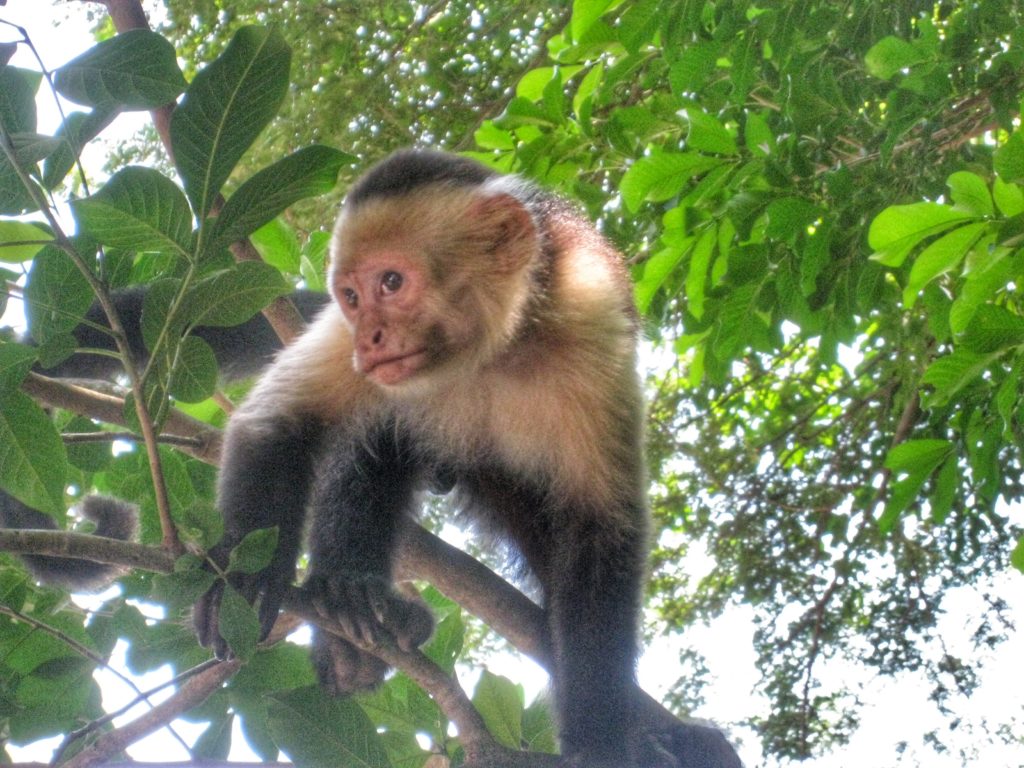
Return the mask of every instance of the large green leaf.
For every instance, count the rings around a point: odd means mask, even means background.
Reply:
[[[54,238],[50,233],[33,224],[19,221],[0,221],[0,262],[19,263],[31,260],[44,245],[44,241],[50,241]]]
[[[950,441],[938,439],[918,439],[908,441],[895,446],[889,452],[885,461],[885,466],[902,476],[892,483],[886,506],[878,522],[879,529],[884,533],[891,531],[902,513],[914,500],[929,477],[951,454],[953,447]]]
[[[986,222],[979,222],[956,228],[931,242],[914,260],[903,296],[904,303],[910,308],[915,304],[918,294],[928,282],[945,273],[951,271],[959,265],[988,226]]]
[[[254,654],[259,637],[260,629],[259,619],[254,609],[236,589],[225,583],[221,600],[218,630],[237,658],[246,660]]]
[[[89,113],[76,112],[69,114],[59,130],[56,137],[61,142],[54,152],[47,157],[43,167],[43,184],[48,189],[53,189],[62,181],[73,167],[83,147],[109,125],[119,112],[114,108],[95,110]]]
[[[7,394],[0,412],[0,487],[29,506],[56,517],[64,513],[64,481],[67,471],[67,460],[64,446],[50,419],[34,401],[19,391]]]
[[[41,80],[40,73],[4,65],[0,70],[0,125],[6,133],[11,134],[35,131],[37,123],[35,99]]]
[[[187,201],[179,188],[169,179],[154,169],[130,165],[115,174],[101,190],[90,197],[72,202],[72,207],[79,224],[102,244],[133,251],[157,251],[171,253],[187,258],[191,258],[192,240],[192,215]]]
[[[667,200],[680,193],[684,187],[691,179],[704,173],[719,165],[722,161],[718,159],[694,153],[677,153],[657,152],[634,163],[624,175],[620,183],[620,192],[629,211],[637,211],[645,200],[655,202]]]
[[[900,71],[927,60],[929,55],[927,51],[922,48],[895,36],[889,36],[884,38],[871,47],[865,55],[865,63],[869,72],[876,77],[887,80]]]
[[[70,331],[81,322],[82,318],[94,299],[92,291],[85,277],[65,253],[53,245],[47,245],[34,259],[25,290],[26,312],[33,338],[41,344]]]
[[[296,201],[328,192],[335,186],[340,167],[354,161],[355,157],[326,146],[316,145],[300,150],[264,169],[241,185],[226,203],[214,222],[212,235],[204,250],[213,254],[235,241],[247,236],[276,217]]]
[[[277,548],[279,533],[277,527],[254,530],[248,533],[237,546],[233,548],[230,554],[227,572],[232,573],[246,573],[251,574],[259,572],[269,565]]]
[[[237,325],[247,320],[272,300],[289,292],[290,287],[277,270],[261,262],[246,261],[238,264],[232,268],[215,273],[196,283],[192,288],[188,297],[189,309],[185,315],[193,325],[225,327]]]
[[[506,678],[485,670],[476,686],[473,698],[473,704],[483,718],[490,733],[503,745],[515,749],[520,748],[522,732],[522,717],[524,709],[524,698],[523,689]]]
[[[2,403],[7,395],[17,391],[36,359],[36,353],[34,349],[26,345],[0,341],[0,403]]]
[[[938,203],[922,202],[906,205],[890,206],[877,215],[869,227],[868,243],[876,253],[871,258],[887,266],[896,267],[901,265],[911,250],[927,237],[940,233],[953,226],[975,218],[972,214]]]
[[[228,176],[244,153],[277,112],[287,90],[291,52],[282,35],[277,30],[259,27],[244,27],[237,32],[221,56],[198,74],[188,88],[171,121],[171,138],[176,165],[183,179],[187,195],[198,215],[202,218],[208,213]]]
[[[343,766],[366,768],[391,768],[391,764],[376,728],[359,706],[352,699],[328,697],[318,685],[267,695],[270,728],[278,745],[292,760],[298,768],[336,768]]]
[[[89,106],[106,108],[115,105],[128,110],[154,109],[174,101],[185,88],[186,82],[177,64],[174,48],[164,37],[149,30],[137,29],[122,33],[99,43],[55,72],[54,81],[58,91],[72,101]]]
[[[978,308],[959,341],[969,351],[983,354],[1001,351],[1013,347],[1024,345],[1024,318],[1001,306],[987,304]]]
[[[202,339],[190,335],[181,340],[176,353],[172,374],[168,389],[171,396],[182,402],[191,403],[201,402],[214,394],[216,388],[218,367],[216,357],[211,347]]]
[[[937,407],[946,403],[962,389],[975,381],[990,364],[998,357],[998,353],[984,355],[957,349],[951,354],[941,357],[932,362],[922,377],[922,383],[934,388],[924,402],[927,407]]]

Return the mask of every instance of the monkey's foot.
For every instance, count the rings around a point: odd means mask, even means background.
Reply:
[[[371,646],[380,641],[382,632],[394,639],[403,651],[410,651],[427,641],[433,630],[433,618],[429,610],[423,603],[405,598],[386,580],[376,576],[341,573],[325,576],[311,575],[303,587],[317,610],[321,615],[338,623],[355,644]]]
[[[336,636],[317,630],[314,634],[311,655],[311,660],[320,683],[327,692],[336,696],[345,695],[359,691],[373,688],[382,682],[388,670],[387,664]]]

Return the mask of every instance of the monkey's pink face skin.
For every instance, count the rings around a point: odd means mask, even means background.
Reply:
[[[422,262],[398,251],[385,250],[360,256],[352,265],[339,270],[335,275],[332,289],[343,313],[353,327],[355,347],[355,366],[357,371],[379,385],[392,386],[405,382],[425,367],[429,359],[427,339],[422,330],[430,324],[422,322],[423,306],[428,288]]]

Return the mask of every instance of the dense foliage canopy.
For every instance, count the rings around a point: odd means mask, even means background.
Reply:
[[[1024,444],[1024,160],[1024,10],[1018,2],[655,0],[497,3],[168,0],[158,32],[122,31],[100,16],[98,46],[68,63],[58,50],[40,50],[57,91],[76,105],[54,136],[37,133],[36,105],[53,97],[38,67],[0,67],[0,256],[10,295],[23,295],[34,345],[0,341],[0,488],[66,524],[68,502],[93,487],[141,504],[145,546],[210,545],[219,536],[204,429],[224,423],[213,355],[186,332],[196,324],[236,324],[300,281],[318,288],[331,212],[350,180],[367,163],[402,145],[429,144],[464,151],[502,170],[521,172],[581,202],[630,260],[652,350],[650,459],[657,538],[649,594],[649,631],[680,650],[680,678],[667,698],[677,713],[701,712],[704,676],[686,631],[743,605],[752,615],[762,711],[738,701],[725,726],[753,729],[769,762],[821,756],[857,730],[861,689],[834,669],[863,668],[885,676],[922,672],[952,731],[926,735],[936,750],[979,748],[958,737],[960,704],[977,686],[981,661],[1013,631],[1006,589],[1020,589]],[[88,617],[56,589],[35,587],[13,558],[0,563],[0,731],[14,744],[85,727],[69,745],[69,755],[109,729],[91,673],[123,638],[133,673],[169,664],[181,674],[207,659],[179,617],[212,576],[187,555],[170,577],[152,560],[121,580],[121,591]],[[373,697],[323,706],[300,647],[286,642],[260,652],[188,717],[208,724],[192,753],[197,759],[227,755],[236,718],[259,757],[317,762],[316,750],[364,738],[370,765],[423,765],[430,755],[460,758],[445,712],[402,675]],[[96,296],[143,281],[156,287],[145,330],[153,362],[130,372],[124,412],[44,388],[29,368],[70,353],[70,331]],[[506,746],[551,750],[550,722],[508,680],[485,674],[474,698],[493,734]],[[154,110],[179,99],[168,129],[173,164],[154,131],[109,154],[109,181],[84,183],[73,157],[123,110]],[[477,639],[452,601],[428,592],[443,618],[427,655],[447,670]],[[965,654],[945,644],[938,625],[949,596],[962,585],[985,595]],[[984,740],[1024,741],[1019,713],[975,725]],[[156,442],[160,431],[192,437],[186,451]],[[230,258],[248,237],[265,262]],[[137,450],[109,449],[128,430],[138,437]],[[0,62],[27,42],[9,34]],[[145,605],[162,605],[167,620],[147,618]]]

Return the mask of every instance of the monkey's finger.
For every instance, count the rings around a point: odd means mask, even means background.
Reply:
[[[260,639],[264,641],[270,633],[279,615],[285,589],[284,585],[277,583],[272,583],[266,586],[259,602]]]
[[[223,583],[219,579],[199,600],[196,604],[193,611],[193,622],[200,644],[204,647],[212,647],[218,634],[217,629],[219,609],[223,590]]]

